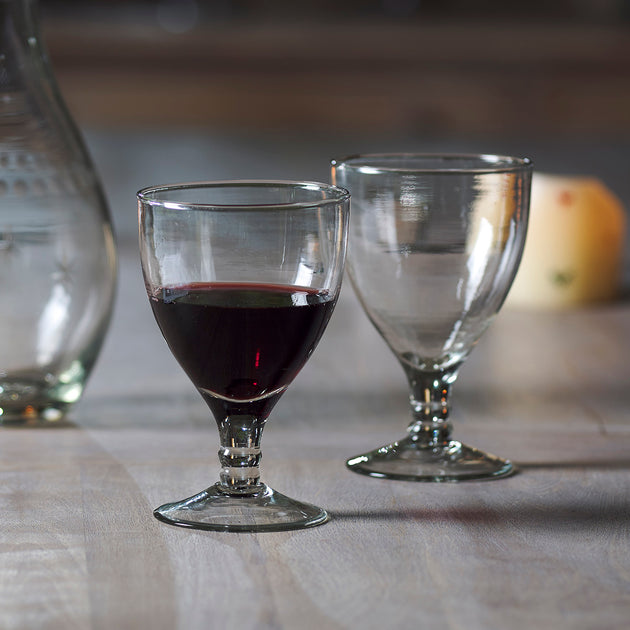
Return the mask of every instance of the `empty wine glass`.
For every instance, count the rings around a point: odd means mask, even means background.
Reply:
[[[176,525],[212,530],[255,531],[295,529],[317,525],[328,520],[324,509],[288,498],[260,482],[261,438],[265,422],[275,404],[311,355],[329,321],[339,293],[344,264],[348,225],[349,193],[336,187],[317,183],[239,181],[173,185],[143,189],[138,194],[141,258],[146,288],[157,323],[171,351],[207,403],[218,425],[221,445],[219,451],[221,468],[218,482],[195,496],[159,507],[153,512],[158,519]]]
[[[506,476],[514,470],[511,463],[451,439],[449,392],[464,361],[501,306],[517,271],[525,240],[532,166],[530,160],[488,155],[439,155],[403,154],[354,156],[332,162],[332,181],[352,193],[352,216],[349,239],[348,268],[352,284],[367,315],[401,363],[409,383],[412,421],[404,438],[348,460],[347,465],[351,470],[375,477],[424,481],[451,481]]]

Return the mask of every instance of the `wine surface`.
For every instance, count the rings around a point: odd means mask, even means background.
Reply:
[[[215,407],[208,397],[225,401],[244,402],[264,399],[284,390],[304,365],[320,339],[332,312],[335,301],[325,292],[294,286],[241,283],[194,283],[185,285],[158,288],[150,300],[158,324],[174,356],[210,405]]]

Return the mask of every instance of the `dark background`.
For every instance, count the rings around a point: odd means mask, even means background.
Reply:
[[[437,0],[301,1],[157,0],[131,1],[41,0],[43,30],[60,86],[72,113],[85,134],[104,181],[120,234],[135,235],[135,189],[146,185],[185,180],[258,177],[328,179],[328,162],[331,157],[362,151],[476,151],[529,155],[541,171],[598,176],[630,207],[630,2],[626,0],[571,0],[515,2],[488,0]]]

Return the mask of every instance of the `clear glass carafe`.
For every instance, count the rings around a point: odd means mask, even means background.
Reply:
[[[62,101],[40,36],[35,0],[0,0],[0,423],[30,419],[57,420],[81,397],[85,383],[99,352],[110,320],[116,280],[116,252],[109,215],[101,187],[80,135]]]

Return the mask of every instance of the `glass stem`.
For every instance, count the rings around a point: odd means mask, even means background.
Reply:
[[[433,448],[446,446],[450,442],[451,430],[451,425],[449,421],[450,407],[449,397],[451,385],[456,379],[458,366],[449,370],[433,371],[420,370],[412,366],[404,365],[410,388],[410,404],[413,420],[407,430],[411,439],[421,447]]]
[[[229,494],[253,494],[260,491],[264,487],[260,480],[259,463],[262,455],[260,446],[265,420],[253,415],[229,415],[217,422],[219,430],[221,446],[218,452],[221,465],[219,486],[221,490]]]

